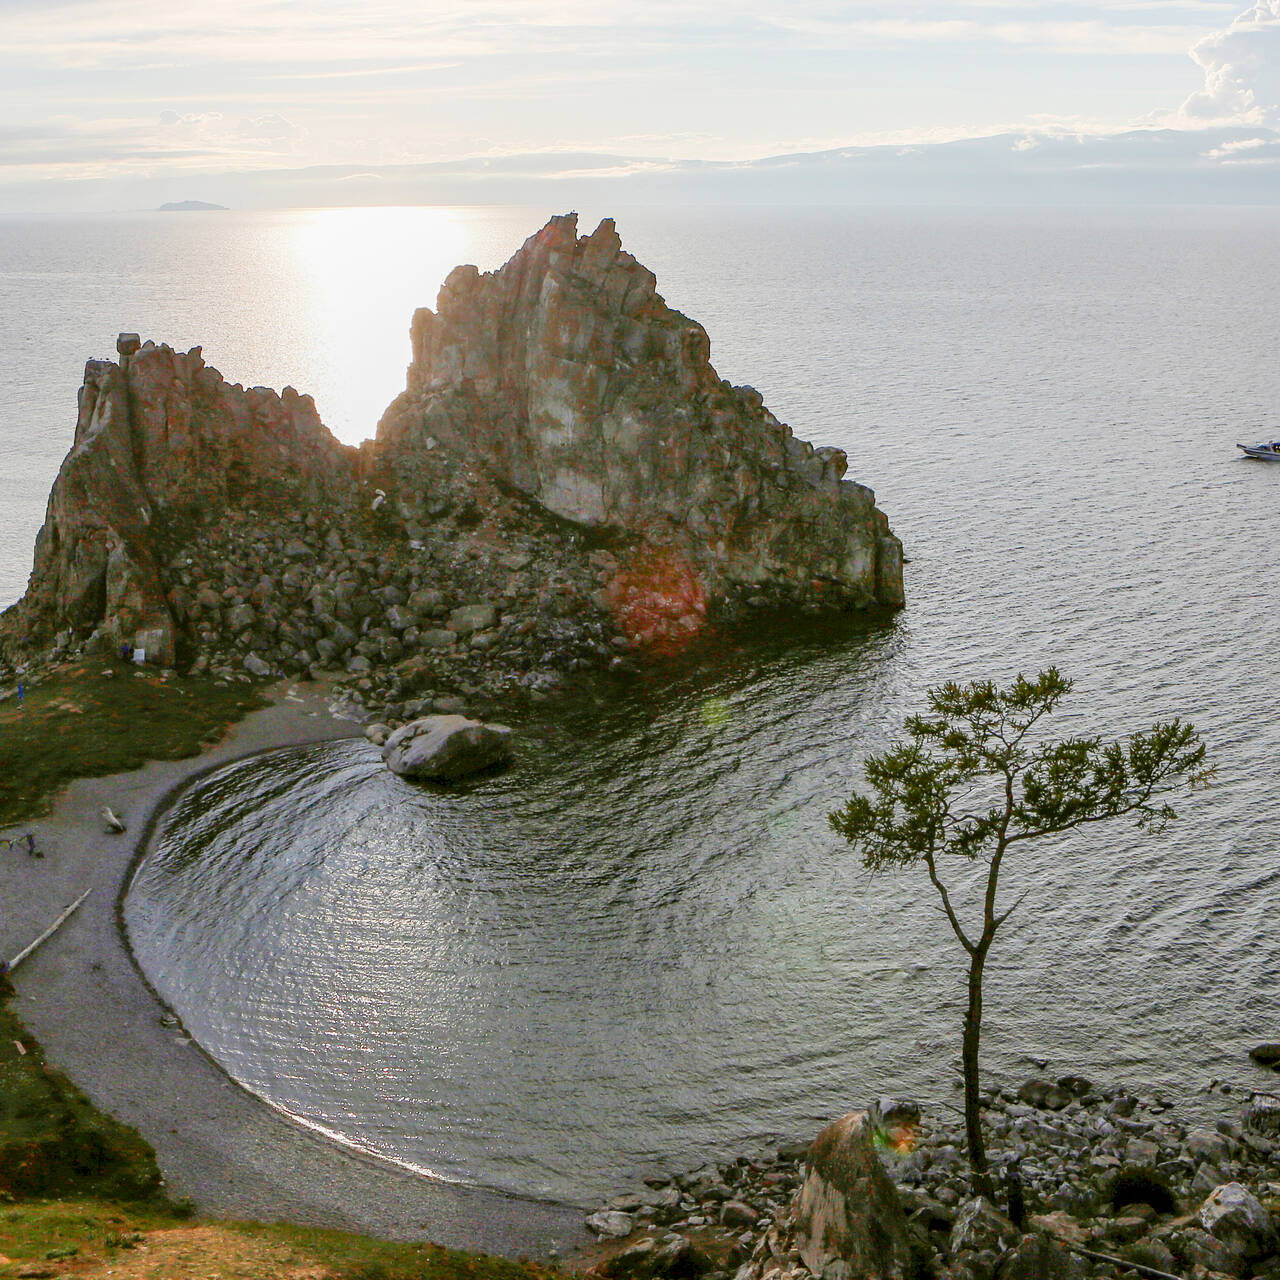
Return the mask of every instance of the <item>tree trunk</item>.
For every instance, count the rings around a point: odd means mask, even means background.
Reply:
[[[989,1173],[981,1120],[979,1073],[979,1053],[982,1013],[982,980],[988,943],[982,941],[971,955],[968,982],[968,1003],[964,1023],[962,1042],[962,1060],[964,1087],[964,1107],[967,1143],[975,1191],[990,1198],[994,1197],[994,1188]]]

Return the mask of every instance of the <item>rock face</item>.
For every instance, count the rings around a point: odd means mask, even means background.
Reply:
[[[382,749],[383,759],[391,770],[401,776],[418,779],[437,779],[449,781],[507,762],[512,754],[512,730],[504,725],[486,724],[458,715],[436,715],[411,721],[390,735]]]
[[[842,1280],[901,1280],[914,1272],[905,1218],[895,1188],[874,1150],[868,1112],[851,1112],[827,1127],[816,1138],[807,1157],[808,1172],[793,1209],[794,1245],[806,1267],[815,1276],[826,1275],[830,1266],[837,1263]]]
[[[757,392],[723,383],[709,363],[707,334],[656,295],[653,275],[622,250],[611,221],[581,240],[571,216],[554,219],[496,274],[457,268],[441,290],[438,312],[417,312],[408,390],[386,411],[376,440],[352,450],[329,435],[308,396],[229,384],[193,350],[185,354],[121,333],[117,360],[87,363],[73,445],[53,486],[26,597],[0,618],[0,673],[87,650],[144,649],[148,660],[256,675],[324,669],[437,696],[500,662],[505,683],[623,662],[622,653],[679,646],[716,618],[767,605],[843,609],[902,604],[901,550],[867,488],[843,480],[844,454],[801,443],[765,409]],[[390,681],[388,667],[418,664]]]
[[[161,565],[164,554],[210,515],[243,505],[276,508],[340,502],[353,490],[355,451],[339,444],[321,424],[310,396],[227,384],[216,370],[205,365],[198,347],[184,355],[123,333],[118,344],[119,362],[89,360],[80,394],[74,443],[51,490],[44,524],[37,538],[32,577],[16,617],[6,619],[10,633],[42,638],[64,629],[81,634],[96,627],[111,643],[137,644],[168,665],[174,658],[176,631]]]
[[[407,391],[385,414],[377,435],[380,446],[441,441],[478,459],[492,475],[526,493],[552,512],[578,524],[636,535],[651,545],[677,547],[691,558],[710,596],[737,588],[856,606],[902,604],[901,548],[867,488],[845,480],[845,453],[801,442],[765,408],[757,391],[724,383],[709,362],[709,338],[701,326],[665,305],[652,274],[623,250],[611,219],[589,236],[577,238],[575,214],[553,219],[495,274],[459,266],[442,287],[436,309],[415,313]]]

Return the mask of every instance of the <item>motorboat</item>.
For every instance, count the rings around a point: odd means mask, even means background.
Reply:
[[[1247,457],[1263,460],[1273,460],[1280,461],[1280,441],[1255,445],[1237,444]]]

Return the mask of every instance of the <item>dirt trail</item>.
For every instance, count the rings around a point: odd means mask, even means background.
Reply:
[[[125,1237],[126,1245],[70,1258],[0,1267],[0,1277],[41,1275],[60,1280],[263,1280],[330,1280],[338,1274],[295,1246],[258,1239],[219,1226],[196,1226],[153,1231]]]

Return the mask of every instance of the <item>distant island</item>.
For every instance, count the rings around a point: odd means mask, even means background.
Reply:
[[[195,200],[188,200],[184,201],[163,203],[158,211],[168,212],[175,211],[179,212],[198,211],[227,211],[226,207],[218,204]]]

